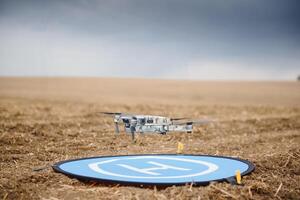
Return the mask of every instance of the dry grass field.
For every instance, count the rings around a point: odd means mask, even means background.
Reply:
[[[7,199],[300,199],[300,83],[294,82],[222,82],[128,79],[90,78],[0,78],[0,199]],[[56,162],[67,159],[91,156],[132,154],[176,153],[178,141],[185,145],[184,153],[195,154],[207,154],[238,157],[254,162],[256,168],[253,173],[243,178],[243,186],[234,186],[227,183],[214,183],[205,187],[177,186],[162,188],[144,188],[114,185],[106,185],[82,182],[54,172],[50,166]],[[209,118],[217,120],[217,123],[196,127],[192,134],[171,133],[166,135],[138,135],[136,143],[132,143],[130,136],[122,133],[118,136],[114,135],[112,119],[96,114],[100,111],[112,111],[163,115],[175,117]]]

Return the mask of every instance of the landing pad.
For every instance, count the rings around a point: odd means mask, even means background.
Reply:
[[[206,185],[213,181],[228,181],[234,178],[237,170],[239,170],[242,176],[249,174],[254,170],[254,165],[248,161],[235,158],[218,156],[202,155],[162,154],[148,154],[146,155],[133,155],[111,156],[94,157],[63,161],[58,163],[54,164],[53,169],[56,171],[80,180],[129,185],[159,185],[163,186],[180,185],[184,185],[188,183],[192,183],[196,185]]]

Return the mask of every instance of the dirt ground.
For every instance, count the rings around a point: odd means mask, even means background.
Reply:
[[[0,78],[0,199],[7,199],[300,199],[300,82],[216,82],[128,79],[82,78]],[[206,154],[238,157],[253,162],[257,168],[253,173],[242,178],[243,186],[234,186],[227,183],[214,183],[204,187],[182,186],[162,188],[144,188],[128,186],[106,185],[82,182],[54,172],[50,166],[56,162],[68,159],[94,156],[109,155],[166,153],[176,153],[178,141],[185,144],[184,153],[193,154]],[[132,143],[130,135],[122,133],[118,136],[114,135],[112,118],[99,115],[98,111],[114,111],[134,113],[163,115],[174,117],[210,118],[216,120],[216,123],[195,127],[192,134],[171,133],[166,135],[138,135],[136,143]]]

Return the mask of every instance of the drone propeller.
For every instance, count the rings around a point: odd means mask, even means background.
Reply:
[[[118,124],[120,117],[120,115],[123,113],[111,112],[99,112],[99,113],[107,115],[114,115],[114,119],[115,129],[115,133],[118,134],[119,134],[119,128]]]
[[[113,112],[99,112],[99,113],[107,115],[121,115],[123,113]]]
[[[216,122],[214,120],[208,119],[204,119],[200,120],[197,120],[193,121],[193,124],[206,124]]]
[[[180,120],[187,119],[189,118],[170,118],[171,121],[175,121]]]
[[[201,120],[195,120],[182,122],[176,123],[177,125],[184,124],[190,125],[195,124],[206,124],[210,123],[215,122],[215,121],[207,119],[203,119]]]

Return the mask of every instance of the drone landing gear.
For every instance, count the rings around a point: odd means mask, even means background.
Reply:
[[[133,143],[135,140],[135,127],[132,126],[130,127],[132,138]]]
[[[119,123],[115,122],[115,133],[116,135],[119,134],[119,129],[118,124]]]

